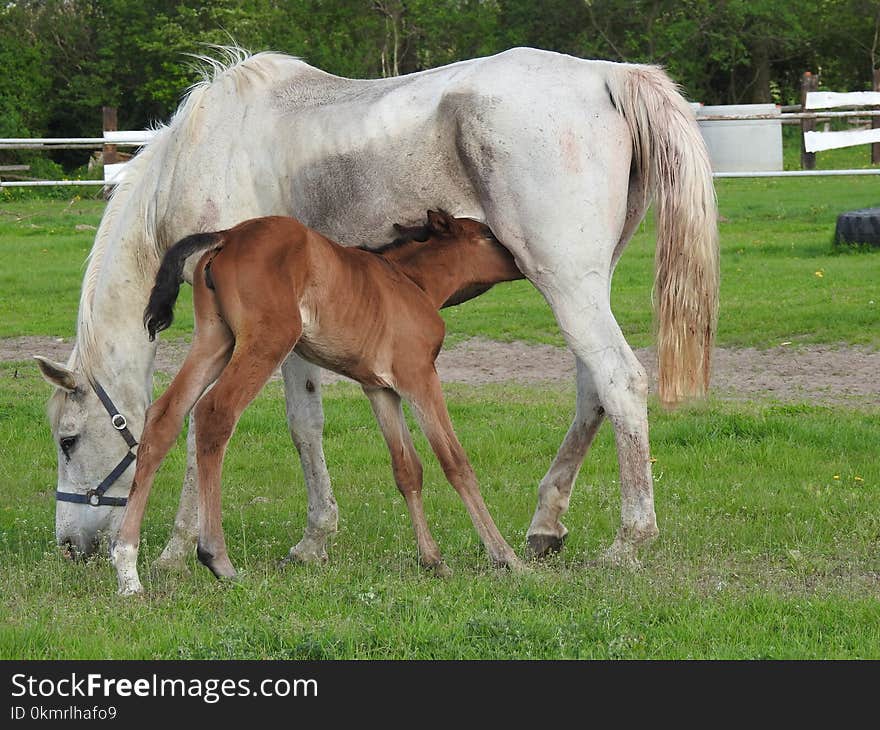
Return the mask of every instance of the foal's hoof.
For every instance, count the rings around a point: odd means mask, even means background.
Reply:
[[[237,578],[237,572],[226,554],[217,556],[199,546],[197,549],[198,560],[209,569],[217,579],[227,579],[231,580]]]
[[[527,574],[532,572],[532,569],[528,566],[515,555],[511,555],[502,559],[493,560],[494,567],[500,569],[505,569],[514,574]]]
[[[529,559],[538,560],[560,552],[564,545],[567,534],[560,537],[553,535],[534,534],[527,537],[527,556]]]

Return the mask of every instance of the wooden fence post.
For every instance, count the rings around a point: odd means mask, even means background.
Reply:
[[[873,143],[871,146],[871,160],[872,164],[880,164],[880,143]],[[880,91],[880,68],[873,69],[873,91]],[[872,116],[872,129],[876,129],[880,128],[880,116]]]
[[[805,148],[804,133],[815,130],[815,119],[802,119],[801,124],[802,128],[801,141],[801,168],[807,170],[814,170],[816,164],[815,153],[808,153]],[[801,90],[801,101],[802,109],[806,112],[806,104],[807,92],[818,91],[818,76],[814,76],[810,71],[805,71],[802,77]]]
[[[117,111],[116,107],[102,106],[103,131],[118,131],[117,115]],[[119,163],[118,162],[117,146],[112,144],[106,144],[103,146],[102,161],[104,165]]]
[[[102,126],[104,131],[118,131],[117,112],[116,107],[102,106]],[[104,166],[118,163],[118,157],[117,146],[114,144],[104,144],[102,150],[102,163]],[[103,189],[103,197],[108,200],[111,195],[111,187],[106,185]]]

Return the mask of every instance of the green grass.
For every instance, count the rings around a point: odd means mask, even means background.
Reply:
[[[880,345],[880,250],[856,252],[836,250],[831,243],[836,217],[842,211],[880,204],[876,178],[827,178],[823,179],[718,180],[717,185],[721,215],[722,276],[719,345],[769,347],[781,342]],[[0,271],[0,337],[30,334],[72,337],[84,262],[94,236],[94,231],[75,232],[77,223],[97,225],[102,208],[101,201],[80,200],[71,205],[46,201],[0,202],[0,239],[5,263]],[[449,332],[449,344],[474,335],[500,340],[564,344],[551,313],[543,298],[525,281],[500,286],[463,306],[444,310]],[[650,305],[654,250],[653,223],[648,220],[634,238],[616,270],[612,298],[613,309],[632,346],[647,346],[653,342]],[[189,290],[185,288],[171,336],[189,333],[192,322]]]
[[[42,410],[47,388],[29,368],[0,367],[0,480],[5,494],[0,519],[0,592],[0,658],[551,658],[735,658],[880,657],[880,513],[879,414],[802,405],[709,403],[670,414],[652,406],[652,443],[661,539],[644,554],[644,569],[632,573],[586,565],[613,537],[619,514],[616,460],[610,429],[604,426],[581,474],[566,521],[572,531],[564,552],[529,576],[511,576],[491,569],[463,508],[420,438],[416,444],[426,459],[426,512],[455,577],[434,580],[420,572],[405,506],[392,483],[387,454],[365,399],[354,385],[340,384],[326,388],[326,452],[342,517],[329,566],[278,570],[275,563],[301,534],[306,508],[302,478],[284,425],[281,387],[274,382],[245,414],[227,455],[224,485],[225,527],[231,554],[243,575],[236,585],[221,585],[193,561],[191,576],[151,575],[147,566],[163,545],[175,510],[183,466],[182,442],[160,472],[146,520],[141,564],[148,594],[130,601],[116,597],[113,570],[105,559],[75,565],[60,558],[53,544],[54,459]],[[534,503],[535,487],[569,423],[574,395],[568,388],[447,387],[452,417],[475,466],[486,499],[501,530],[516,547],[522,546]]]
[[[105,204],[101,198],[77,196],[65,201],[32,198],[0,202],[0,253],[2,260],[0,267],[0,338],[27,335],[71,337],[75,334],[76,316],[85,266]],[[188,333],[192,327],[191,291],[185,286],[176,315],[176,334]]]

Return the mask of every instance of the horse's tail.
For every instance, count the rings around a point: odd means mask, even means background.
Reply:
[[[220,232],[194,234],[180,240],[167,250],[160,265],[144,314],[144,325],[148,331],[150,341],[154,340],[157,333],[169,327],[173,320],[173,308],[179,293],[180,285],[183,280],[183,270],[187,258],[198,252],[222,245],[223,237]]]
[[[659,67],[615,64],[606,79],[613,103],[628,123],[633,141],[633,166],[644,182],[646,194],[653,196],[657,225],[657,244],[655,260],[654,303],[656,318],[660,400],[667,405],[674,405],[684,398],[705,394],[709,383],[712,346],[717,322],[719,278],[719,254],[717,228],[717,206],[708,152],[691,110],[676,86]]]

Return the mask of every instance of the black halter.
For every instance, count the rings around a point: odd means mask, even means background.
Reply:
[[[95,379],[90,379],[90,383],[110,416],[113,427],[117,430],[128,445],[129,449],[117,465],[98,486],[84,494],[56,491],[56,500],[61,501],[85,504],[95,507],[104,506],[126,506],[128,497],[118,497],[106,496],[105,493],[125,471],[132,462],[136,459],[136,455],[131,451],[138,443],[128,429],[126,419],[118,410],[101,385]]]

